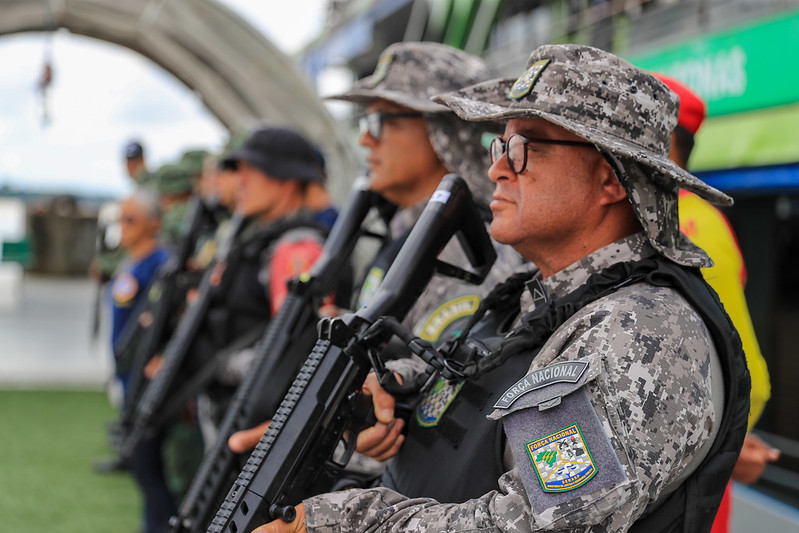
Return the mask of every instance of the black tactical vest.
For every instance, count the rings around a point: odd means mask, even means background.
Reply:
[[[221,284],[213,288],[214,295],[208,310],[203,329],[192,346],[192,361],[194,365],[201,365],[218,351],[258,327],[265,327],[271,317],[270,298],[268,291],[268,280],[258,280],[263,267],[263,253],[287,232],[294,229],[305,227],[317,230],[324,235],[323,228],[308,214],[303,212],[298,215],[271,223],[252,232],[245,231],[239,241],[234,244],[224,268]]]
[[[651,506],[631,530],[637,532],[679,531],[694,532],[709,531],[745,435],[749,408],[749,377],[738,335],[713,290],[704,282],[698,269],[684,268],[659,256],[636,262],[618,264],[591,276],[587,283],[568,295],[542,306],[522,318],[523,325],[503,340],[503,325],[514,310],[507,306],[498,313],[488,312],[471,331],[465,344],[483,344],[491,354],[477,357],[475,378],[466,381],[454,399],[444,396],[428,404],[428,416],[417,409],[411,421],[402,451],[389,466],[381,484],[410,497],[432,497],[441,502],[462,502],[498,488],[497,480],[505,471],[503,464],[504,438],[500,423],[486,419],[498,394],[505,390],[523,375],[547,338],[580,308],[631,283],[643,281],[654,285],[674,288],[697,310],[711,333],[721,364],[725,388],[724,412],[717,436],[708,454],[696,471],[666,499]],[[523,287],[518,279],[512,281],[517,303]],[[443,415],[439,411],[450,401]]]
[[[389,463],[380,484],[410,497],[430,497],[442,503],[456,503],[480,496],[497,488],[497,480],[506,470],[503,459],[504,435],[501,425],[484,417],[493,410],[496,391],[504,391],[526,372],[535,354],[520,351],[503,365],[501,369],[483,374],[478,378],[455,384],[440,379],[436,386],[411,413],[405,442],[399,455]],[[519,296],[524,287],[523,281],[530,273],[515,275],[510,282],[502,285],[504,290],[501,298],[486,297],[486,302],[492,307],[470,331],[469,343],[485,356],[498,348],[511,323],[519,314]]]

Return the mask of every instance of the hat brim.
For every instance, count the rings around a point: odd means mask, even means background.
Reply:
[[[540,118],[559,126],[610,152],[625,156],[653,169],[655,173],[674,180],[678,186],[694,193],[716,205],[727,206],[734,204],[732,198],[707,184],[678,166],[666,157],[634,143],[626,139],[622,139],[565,117],[537,109],[508,106],[508,94],[516,79],[504,78],[481,83],[467,89],[435,96],[433,100],[446,106],[464,120],[476,122],[503,122],[513,119]],[[478,94],[481,100],[476,100],[470,95]]]
[[[303,182],[311,182],[322,183],[326,180],[319,167],[310,162],[284,158],[269,157],[259,152],[246,149],[238,149],[227,155],[220,163],[225,169],[238,169],[238,161],[244,161],[257,168],[269,177],[280,180],[295,180]]]
[[[358,88],[354,88],[344,93],[324,97],[325,100],[336,100],[352,102],[362,105],[369,105],[374,101],[379,99],[388,101],[420,112],[433,113],[452,112],[447,106],[436,103],[411,96],[402,92],[378,89]]]

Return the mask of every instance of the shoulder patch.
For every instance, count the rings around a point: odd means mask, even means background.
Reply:
[[[423,398],[418,407],[416,413],[417,422],[420,426],[427,427],[433,427],[437,425],[444,414],[463,386],[464,382],[451,383],[440,377],[434,388]]]
[[[480,303],[480,296],[473,294],[453,298],[445,302],[432,311],[421,327],[420,338],[432,342],[438,341],[445,329],[459,319],[473,315]]]
[[[527,443],[527,450],[542,486],[544,492],[562,492],[572,490],[586,484],[597,472],[597,468],[577,424],[573,424],[568,427],[539,439]]]
[[[551,59],[542,59],[532,64],[516,81],[510,90],[509,95],[510,99],[518,100],[528,95],[531,91],[536,81],[546,66],[550,63]]]
[[[577,383],[590,363],[583,361],[570,361],[550,365],[540,369],[535,370],[523,377],[502,394],[499,399],[494,405],[495,408],[507,409],[517,400],[526,393],[542,388],[555,383]]]
[[[129,272],[124,272],[119,274],[113,284],[111,291],[115,304],[119,306],[125,306],[131,302],[138,292],[139,287],[138,280]]]
[[[538,513],[551,508],[556,516],[574,511],[575,506],[591,505],[591,494],[601,489],[618,487],[629,482],[613,446],[583,385],[579,390],[562,397],[559,405],[542,411],[534,407],[508,412],[502,419],[507,441],[531,506]]]

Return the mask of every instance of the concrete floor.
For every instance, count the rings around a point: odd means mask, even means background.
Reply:
[[[110,350],[109,317],[106,304],[101,315],[101,329],[96,339],[92,339],[91,329],[96,286],[87,278],[67,278],[45,277],[27,273],[12,285],[6,284],[1,288],[8,296],[8,291],[18,291],[13,298],[5,298],[0,309],[0,386],[7,387],[79,387],[102,388],[106,386],[112,373],[112,362]]]

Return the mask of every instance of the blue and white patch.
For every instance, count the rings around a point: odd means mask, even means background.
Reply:
[[[416,417],[419,425],[425,427],[433,427],[437,425],[454,399],[463,387],[464,382],[452,383],[440,377],[436,385],[422,400],[416,410]]]
[[[532,64],[516,81],[510,90],[509,95],[510,99],[518,100],[528,95],[531,91],[533,86],[543,70],[552,61],[549,59],[542,59]]]
[[[138,292],[139,287],[138,280],[129,272],[123,272],[118,275],[112,286],[111,292],[115,303],[118,307],[126,307],[131,302]]]
[[[549,435],[526,444],[528,453],[541,483],[542,489],[546,492],[562,492],[575,489],[587,483],[597,472],[597,467],[592,458],[590,452],[577,424],[572,425]]]
[[[555,383],[577,383],[580,379],[588,366],[588,362],[582,361],[570,361],[555,364],[533,371],[518,381],[502,394],[493,407],[500,409],[507,409],[522,396],[530,392]]]

